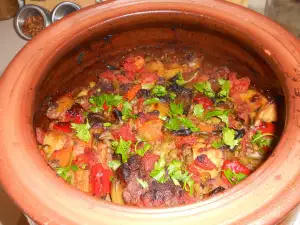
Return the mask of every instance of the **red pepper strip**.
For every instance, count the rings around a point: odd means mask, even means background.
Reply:
[[[54,130],[61,131],[65,133],[71,133],[73,131],[71,127],[71,124],[68,122],[58,122],[54,124],[53,127]]]
[[[238,161],[239,160],[235,160],[229,161],[231,160],[225,160],[222,167],[222,170],[226,170],[229,169],[233,171],[234,173],[239,174],[237,173],[242,173],[246,175],[249,175],[251,172],[251,170],[249,169]]]
[[[201,96],[197,95],[199,96],[195,96],[193,100],[194,103],[198,104],[202,104],[202,105],[205,110],[209,108],[213,107],[213,103],[211,99],[205,96]]]
[[[105,196],[110,193],[111,179],[112,174],[113,176],[113,172],[109,169],[104,168],[101,163],[97,163],[99,164],[94,165],[91,170],[90,173],[90,182],[92,186],[92,191],[93,195],[102,197]]]
[[[216,169],[216,165],[206,156],[208,155],[202,154],[200,155],[196,158],[194,162],[195,166],[199,167],[205,170],[211,170]]]
[[[90,148],[86,147],[84,150],[84,153],[77,155],[77,156],[73,162],[73,164],[78,165],[80,167],[82,167],[84,165],[88,165],[89,168],[92,168],[96,163],[97,165],[96,153]]]
[[[128,101],[132,101],[137,94],[141,88],[141,85],[140,84],[136,84],[138,85],[134,85],[124,96],[124,99],[127,99]]]
[[[257,128],[258,131],[261,131],[262,134],[267,133],[274,134],[276,130],[276,128],[275,124],[268,122],[261,122],[259,126]]]

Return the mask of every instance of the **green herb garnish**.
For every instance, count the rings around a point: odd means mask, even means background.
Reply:
[[[108,166],[113,170],[115,171],[121,166],[121,162],[117,160],[113,160],[108,162]]]
[[[203,115],[204,109],[202,104],[196,104],[194,107],[193,114],[197,117],[201,117]]]
[[[142,148],[137,149],[137,147],[140,142],[137,142],[135,146],[135,152],[139,155],[143,157],[146,152],[152,147],[150,144],[146,143],[144,143]]]
[[[224,127],[222,131],[223,137],[223,139],[222,140],[224,144],[228,145],[232,149],[237,145],[239,144],[240,140],[241,139],[235,139],[235,130],[233,129],[231,129],[227,127],[225,127],[225,129]]]
[[[122,158],[122,162],[127,162],[128,158],[128,154],[130,147],[132,143],[131,141],[124,141],[122,137],[120,137],[120,141],[119,142],[115,141],[112,142],[112,147],[115,148],[115,153],[120,154]]]
[[[228,122],[228,116],[230,112],[230,110],[221,110],[218,109],[214,110],[207,112],[205,116],[205,120],[209,119],[213,117],[217,117],[221,119],[223,123],[224,122],[228,127],[229,120]]]
[[[233,185],[234,185],[240,182],[246,178],[247,178],[247,175],[242,173],[236,173],[231,170],[231,169],[230,169],[223,170],[224,173],[229,182]]]
[[[145,181],[141,179],[137,178],[136,177],[137,182],[141,185],[143,189],[147,189],[148,187],[148,183]]]
[[[198,83],[194,85],[195,89],[201,93],[202,93],[210,98],[216,97],[215,96],[215,92],[212,90],[210,82],[206,81],[207,82]]]
[[[167,91],[165,87],[160,85],[156,85],[151,91],[152,94],[159,97],[165,96],[167,93]]]
[[[150,176],[159,182],[162,183],[166,182],[168,179],[168,177],[166,177],[166,173],[165,168],[166,163],[164,159],[161,157],[156,163],[155,161],[154,168],[150,173]]]
[[[156,98],[152,98],[145,100],[147,101],[144,101],[143,105],[155,104],[160,102],[160,99],[155,97]]]
[[[89,130],[91,128],[88,122],[88,119],[86,123],[87,124],[81,124],[71,123],[71,127],[76,130],[76,136],[80,139],[86,142],[88,142],[90,140],[91,136]]]

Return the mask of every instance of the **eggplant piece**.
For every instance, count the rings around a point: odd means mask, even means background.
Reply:
[[[152,115],[159,116],[160,115],[160,111],[156,110],[154,110],[150,112],[147,114]]]
[[[173,132],[174,135],[179,136],[187,136],[192,134],[192,132],[189,128],[187,129],[180,129],[178,130]]]
[[[108,119],[106,118],[102,115],[98,113],[89,113],[88,115],[88,119],[89,123],[91,126],[92,127],[101,123],[107,122]]]
[[[115,119],[119,120],[121,123],[122,119],[122,112],[116,109],[115,108],[112,112]]]
[[[177,104],[182,103],[183,105],[184,113],[186,116],[189,112],[192,104],[193,94],[191,89],[184,88],[180,94],[176,96],[175,103]]]
[[[207,194],[209,195],[207,196],[213,196],[219,193],[224,191],[226,189],[224,187],[220,186],[216,188]]]
[[[151,94],[150,90],[144,89],[140,89],[137,94],[137,98],[143,98],[141,97],[145,98],[149,98]]]

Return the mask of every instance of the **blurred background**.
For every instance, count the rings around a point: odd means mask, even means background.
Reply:
[[[1,51],[0,56],[0,77],[8,64],[20,49],[33,37],[44,28],[54,22],[73,12],[90,5],[103,2],[106,0],[72,0],[67,3],[61,0],[0,0],[0,47]],[[249,8],[267,16],[279,23],[300,39],[300,0],[227,0]],[[8,197],[0,186],[0,225],[29,225],[27,219]],[[300,209],[299,206],[281,225],[300,225]]]

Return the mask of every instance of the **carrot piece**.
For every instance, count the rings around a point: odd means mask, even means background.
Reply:
[[[124,95],[124,98],[128,100],[128,101],[132,101],[137,94],[140,89],[141,89],[141,85],[139,84],[135,85]]]

